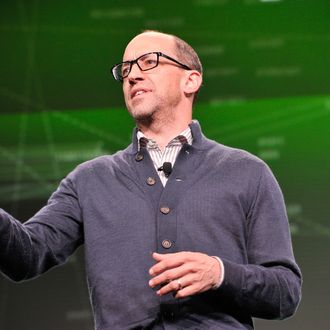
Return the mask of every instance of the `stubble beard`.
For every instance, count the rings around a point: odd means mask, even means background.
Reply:
[[[160,116],[160,115],[164,109],[164,102],[161,98],[157,98],[157,100],[153,100],[152,102],[141,101],[146,103],[142,104],[136,104],[135,106],[127,107],[130,114],[138,126],[141,125],[145,126],[149,126],[153,124]]]
[[[172,117],[171,113],[178,104],[180,100],[180,97],[175,97],[170,101],[159,98],[154,102],[146,104],[139,109],[134,110],[135,107],[127,107],[130,114],[138,126],[140,125],[149,127],[157,122],[158,124],[164,122],[171,121],[171,117]],[[136,106],[139,107],[139,105]]]
[[[138,126],[139,125],[148,126],[152,124],[154,121],[156,117],[156,113],[160,110],[156,107],[152,107],[154,108],[144,109],[139,111],[135,111],[131,109],[128,109],[130,114]]]

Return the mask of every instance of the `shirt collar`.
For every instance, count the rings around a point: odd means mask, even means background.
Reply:
[[[166,147],[176,146],[181,145],[181,146],[187,143],[191,145],[193,141],[193,139],[191,129],[189,125],[188,127],[177,136],[170,141]],[[156,141],[152,139],[148,139],[139,129],[137,132],[138,147],[139,151],[141,148],[154,149],[158,148],[157,142]]]

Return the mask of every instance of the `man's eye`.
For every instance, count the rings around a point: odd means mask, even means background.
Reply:
[[[152,59],[147,59],[145,62],[146,64],[151,65],[155,64],[156,62],[156,60]]]
[[[121,74],[122,72],[122,76],[124,76],[128,74],[129,72],[129,66],[124,66],[126,67],[122,67]]]
[[[156,66],[157,62],[157,60],[152,57],[147,57],[142,59],[141,60],[140,62],[142,65],[143,66],[149,67]]]

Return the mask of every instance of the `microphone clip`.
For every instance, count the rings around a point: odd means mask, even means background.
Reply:
[[[162,166],[157,169],[159,171],[163,171],[165,175],[166,178],[168,178],[172,171],[172,166],[171,162],[164,162]]]

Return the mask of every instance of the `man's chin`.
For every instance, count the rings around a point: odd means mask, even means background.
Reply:
[[[154,115],[154,111],[150,111],[151,110],[147,111],[130,111],[130,113],[133,118],[136,122],[142,122],[140,123],[147,122],[145,123],[152,121],[153,115]]]
[[[150,125],[153,121],[153,114],[149,114],[151,113],[147,114],[137,114],[133,116],[133,120],[134,119],[136,123],[143,124],[145,126],[146,126]]]

